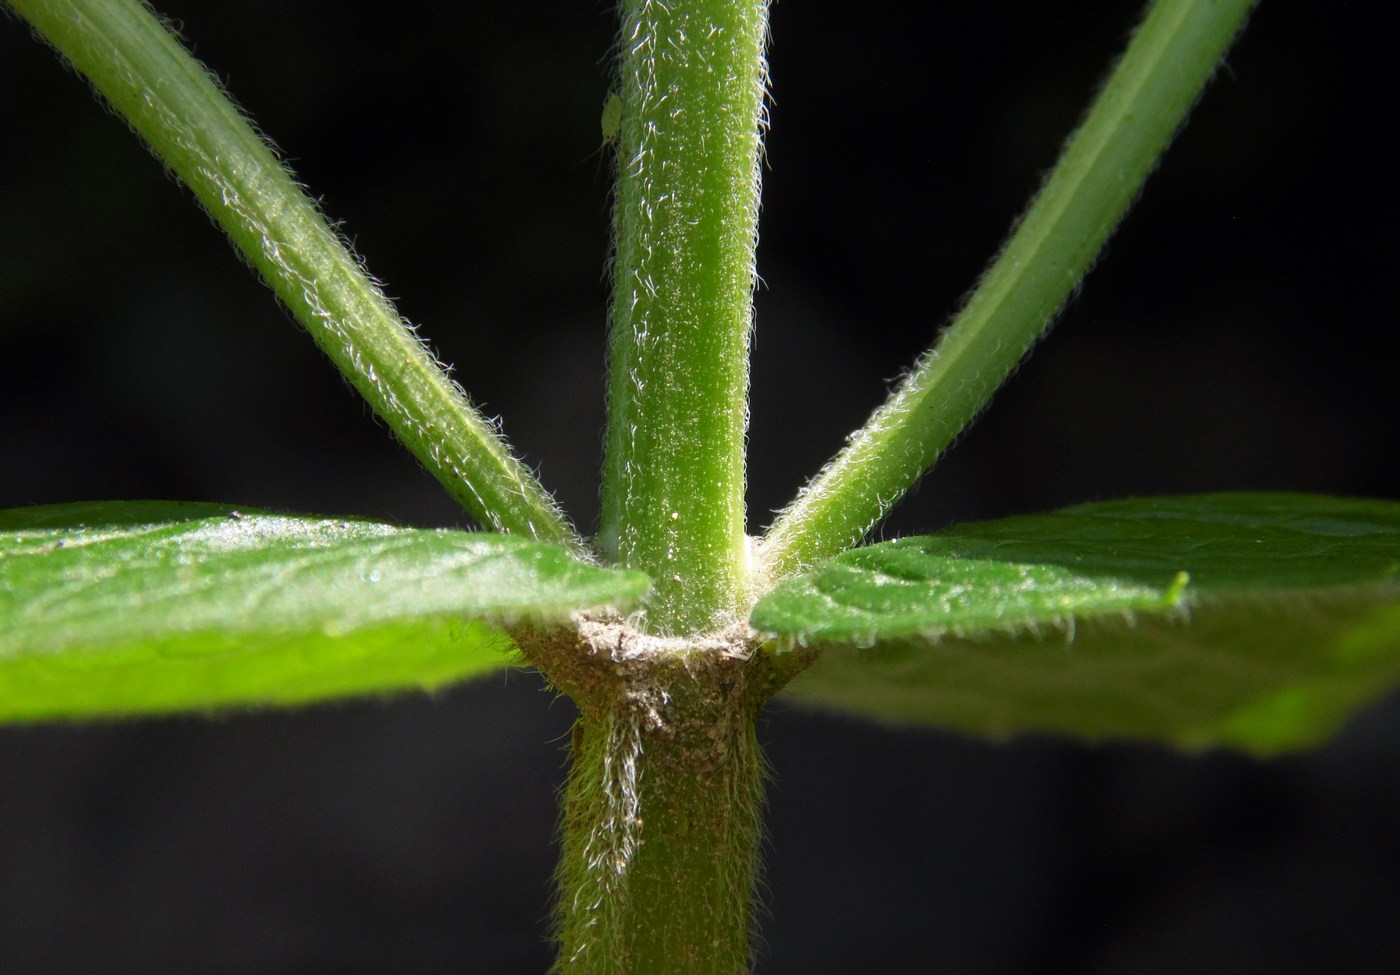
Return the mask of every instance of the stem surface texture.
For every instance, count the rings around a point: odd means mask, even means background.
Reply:
[[[858,544],[980,411],[1041,334],[1086,273],[1196,101],[1252,7],[1255,0],[1156,0],[1045,184],[961,312],[890,397],[780,516],[760,544],[763,569],[776,579]]]
[[[11,5],[75,67],[147,143],[157,157],[182,180],[347,379],[421,462],[483,526],[565,545],[583,556],[584,544],[537,480],[514,456],[492,423],[479,413],[368,276],[349,249],[215,81],[146,6],[136,0],[11,0]]]
[[[650,573],[655,582],[647,609],[647,625],[665,635],[718,630],[746,607],[749,567],[744,511],[744,458],[759,159],[764,98],[767,9],[764,0],[627,0],[622,5],[619,84],[622,109],[618,139],[608,431],[604,472],[602,547],[618,564]]]
[[[761,756],[755,736],[756,712],[784,679],[750,635],[710,642],[662,641],[618,625],[585,624],[582,645],[556,637],[548,650],[530,639],[552,680],[579,705],[562,828],[557,931],[561,949],[555,971],[599,975],[737,975],[748,970],[761,803]]]

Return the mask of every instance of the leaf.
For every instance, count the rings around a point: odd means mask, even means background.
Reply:
[[[803,575],[786,580],[756,605],[752,625],[783,643],[809,645],[825,652],[789,689],[799,700],[890,721],[927,723],[995,737],[1032,730],[1090,738],[1159,739],[1188,749],[1222,745],[1265,754],[1318,745],[1349,716],[1400,680],[1400,503],[1282,494],[1218,494],[1088,504],[1053,513],[957,526],[934,534],[852,550]]]
[[[583,565],[561,548],[510,536],[406,528],[363,521],[291,516],[205,504],[113,502],[46,506],[0,511],[0,720],[148,713],[236,705],[299,703],[342,695],[439,685],[509,665],[513,642],[500,628],[521,622],[537,625],[564,623],[572,610],[634,603],[648,586],[645,575]]]

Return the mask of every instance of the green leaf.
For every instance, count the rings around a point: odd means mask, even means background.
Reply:
[[[647,588],[645,575],[582,565],[561,548],[510,536],[406,528],[363,521],[291,516],[205,504],[114,502],[46,506],[0,511],[0,720],[148,713],[236,705],[291,704],[344,695],[416,687],[429,688],[509,665],[513,643],[501,626],[563,624],[574,609],[632,605]]]
[[[1376,699],[1400,678],[1400,504],[1302,495],[1220,494],[1088,504],[1048,514],[957,526],[939,533],[856,549],[780,585],[756,605],[752,625],[782,642],[823,648],[820,658],[789,690],[801,700],[890,721],[927,723],[997,737],[1028,731],[1064,733],[1088,739],[1150,739],[1190,748],[1224,745],[1267,754],[1319,744],[1358,708]]]

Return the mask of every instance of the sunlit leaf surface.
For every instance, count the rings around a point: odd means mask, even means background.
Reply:
[[[1192,748],[1227,745],[1265,754],[1317,744],[1400,679],[1400,504],[1299,495],[1224,494],[1087,504],[1050,514],[955,526],[939,533],[856,549],[784,583],[757,604],[752,622],[783,644],[821,647],[821,658],[789,690],[799,700],[884,720],[925,723],[996,737],[1034,730],[1092,738],[1154,739]]]
[[[566,622],[571,610],[633,604],[646,589],[646,576],[580,564],[561,548],[500,535],[407,528],[355,520],[287,516],[206,504],[125,502],[44,506],[0,512],[0,720],[148,713],[236,705],[290,704],[349,694],[435,686],[510,665],[513,644],[502,628],[521,622],[537,626]]]

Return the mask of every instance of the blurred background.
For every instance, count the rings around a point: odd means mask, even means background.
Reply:
[[[897,731],[775,703],[760,728],[773,767],[760,973],[1200,973],[1385,972],[1400,954],[1400,698],[1392,696],[1319,752],[1272,762],[1030,738],[999,747],[935,731]],[[297,712],[0,730],[0,972],[543,972],[554,812],[572,711],[529,673],[513,673],[432,696],[341,704]],[[1264,5],[1084,289],[991,409],[883,529],[884,536],[1117,496],[1229,489],[1300,490],[1398,498],[1393,179],[1378,133],[1389,112],[1389,43],[1358,4]],[[599,0],[415,5],[400,19],[375,6],[327,2],[170,0],[160,4],[270,136],[414,321],[586,531],[595,526],[603,409],[609,162],[599,144],[614,13]],[[387,435],[158,164],[13,17],[0,24],[0,507],[90,499],[171,498],[469,528],[450,498]],[[773,6],[772,111],[760,245],[751,437],[750,530],[755,533],[860,422],[958,304],[1047,168],[1139,13],[1139,2],[991,2],[830,11],[828,5],[784,2]]]

